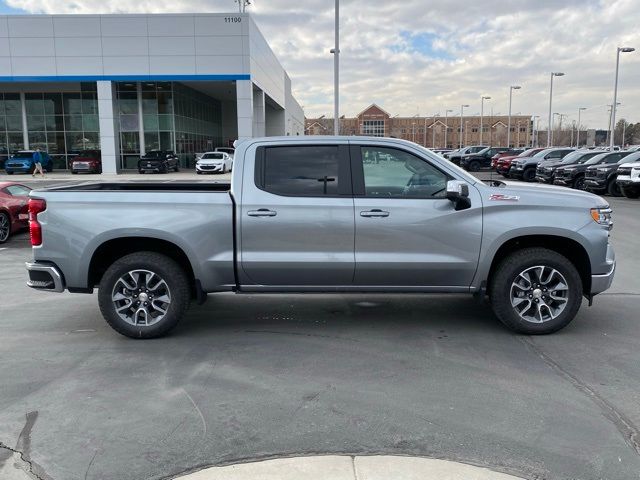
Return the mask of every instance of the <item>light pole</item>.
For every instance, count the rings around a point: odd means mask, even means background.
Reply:
[[[586,107],[579,107],[578,110],[578,114],[576,138],[576,148],[579,148],[580,144],[580,125],[581,111],[583,111],[587,109]]]
[[[618,77],[619,69],[619,65],[620,53],[628,53],[633,52],[636,48],[628,47],[617,47],[616,64],[615,77],[614,90],[614,94],[612,106],[611,122],[611,126],[610,145],[612,152],[614,146],[615,126],[615,122],[617,99]]]
[[[535,147],[538,148],[539,146],[539,129],[540,117],[539,115],[535,115],[534,118],[536,119],[535,136]]]
[[[439,116],[439,113],[434,113],[432,117],[433,117],[432,124],[431,129],[432,127],[432,148],[435,148],[435,126],[436,116]]]
[[[479,136],[480,141],[479,142],[482,147],[483,144],[483,106],[484,100],[488,100],[492,98],[489,96],[481,96],[481,102],[480,123],[480,138]]]
[[[549,107],[548,119],[549,123],[549,132],[547,136],[547,147],[550,147],[551,145],[553,127],[552,106],[553,84],[553,80],[556,75],[558,77],[566,75],[562,72],[551,72],[550,77],[550,84]]]
[[[470,106],[467,104],[463,104],[461,105],[460,116],[460,121],[459,140],[460,148],[464,147],[463,146],[463,136],[462,138],[463,130],[463,116],[464,108],[468,108]]]
[[[446,109],[445,112],[445,124],[444,143],[444,147],[442,148],[448,148],[447,138],[448,130],[448,123],[447,119],[448,117],[448,113],[452,112],[454,111],[450,109]]]
[[[334,48],[329,51],[334,55],[334,135],[339,135],[339,52],[340,54],[339,45],[339,0],[335,0],[335,24],[334,28],[335,36],[335,41]]]
[[[509,103],[508,120],[507,141],[507,148],[511,147],[510,140],[511,117],[512,107],[512,94],[513,90],[516,90],[521,89],[521,86],[510,86],[509,97]]]

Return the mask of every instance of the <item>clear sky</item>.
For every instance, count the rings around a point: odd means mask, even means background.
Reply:
[[[616,46],[631,46],[640,49],[640,2],[635,0],[452,0],[342,0],[341,12],[341,114],[354,115],[371,103],[377,103],[391,113],[404,115],[444,113],[446,108],[458,113],[461,103],[470,104],[467,114],[480,113],[480,95],[489,95],[493,99],[485,103],[485,112],[507,114],[509,85],[521,85],[522,89],[514,93],[513,113],[541,115],[541,129],[546,124],[550,71],[561,71],[567,74],[554,82],[554,112],[569,114],[569,121],[576,120],[578,107],[588,107],[582,114],[583,124],[593,128],[607,128],[607,105],[612,103]],[[294,92],[309,116],[332,115],[333,89],[333,59],[329,51],[333,44],[333,0],[253,0],[248,9],[292,78]],[[0,13],[82,13],[213,12],[238,11],[233,0],[26,0],[0,0]],[[621,103],[618,116],[632,122],[640,122],[640,51],[622,55],[618,98]]]

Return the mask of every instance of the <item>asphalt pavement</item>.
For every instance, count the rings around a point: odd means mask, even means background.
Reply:
[[[25,286],[24,262],[31,257],[26,234],[18,234],[0,247],[0,478],[18,464],[36,478],[55,480],[112,479],[164,479],[207,466],[302,455],[406,455],[458,461],[532,479],[640,479],[640,260],[637,235],[640,230],[640,201],[612,198],[615,223],[612,237],[619,264],[612,290],[597,297],[592,308],[585,303],[573,324],[551,336],[530,337],[512,334],[495,319],[489,308],[464,295],[211,295],[207,304],[193,307],[171,337],[141,342],[120,336],[108,327],[98,312],[96,295],[56,294],[32,291]],[[70,182],[52,178],[34,182]]]

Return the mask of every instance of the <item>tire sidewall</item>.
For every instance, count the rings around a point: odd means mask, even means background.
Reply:
[[[175,327],[188,307],[190,299],[189,283],[184,272],[175,261],[163,255],[152,252],[138,252],[124,257],[118,260],[107,269],[100,282],[98,296],[99,304],[102,315],[112,328],[123,335],[136,339],[151,338],[162,336]],[[156,324],[149,326],[134,326],[119,317],[111,299],[113,288],[120,277],[130,270],[148,270],[157,274],[167,283],[171,296],[171,303],[164,318]]]
[[[531,182],[535,181],[535,168],[527,168],[523,173],[523,180],[526,182]]]
[[[564,327],[573,320],[582,303],[582,280],[577,270],[570,261],[558,253],[547,249],[539,248],[530,248],[516,252],[508,257],[498,266],[491,282],[491,300],[494,311],[501,321],[516,332],[528,334],[545,334],[552,333]],[[524,320],[517,314],[511,305],[510,291],[512,283],[520,272],[537,265],[541,265],[554,268],[560,272],[567,281],[569,289],[569,299],[563,312],[554,319],[541,323],[535,323]]]

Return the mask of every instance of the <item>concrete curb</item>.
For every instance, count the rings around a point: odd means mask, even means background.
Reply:
[[[182,476],[173,477],[177,480],[295,480],[303,479],[308,480],[328,479],[333,480],[499,480],[518,480],[522,478],[493,471],[489,469],[451,461],[417,457],[391,456],[341,456],[327,455],[276,459],[219,467],[212,467]]]

